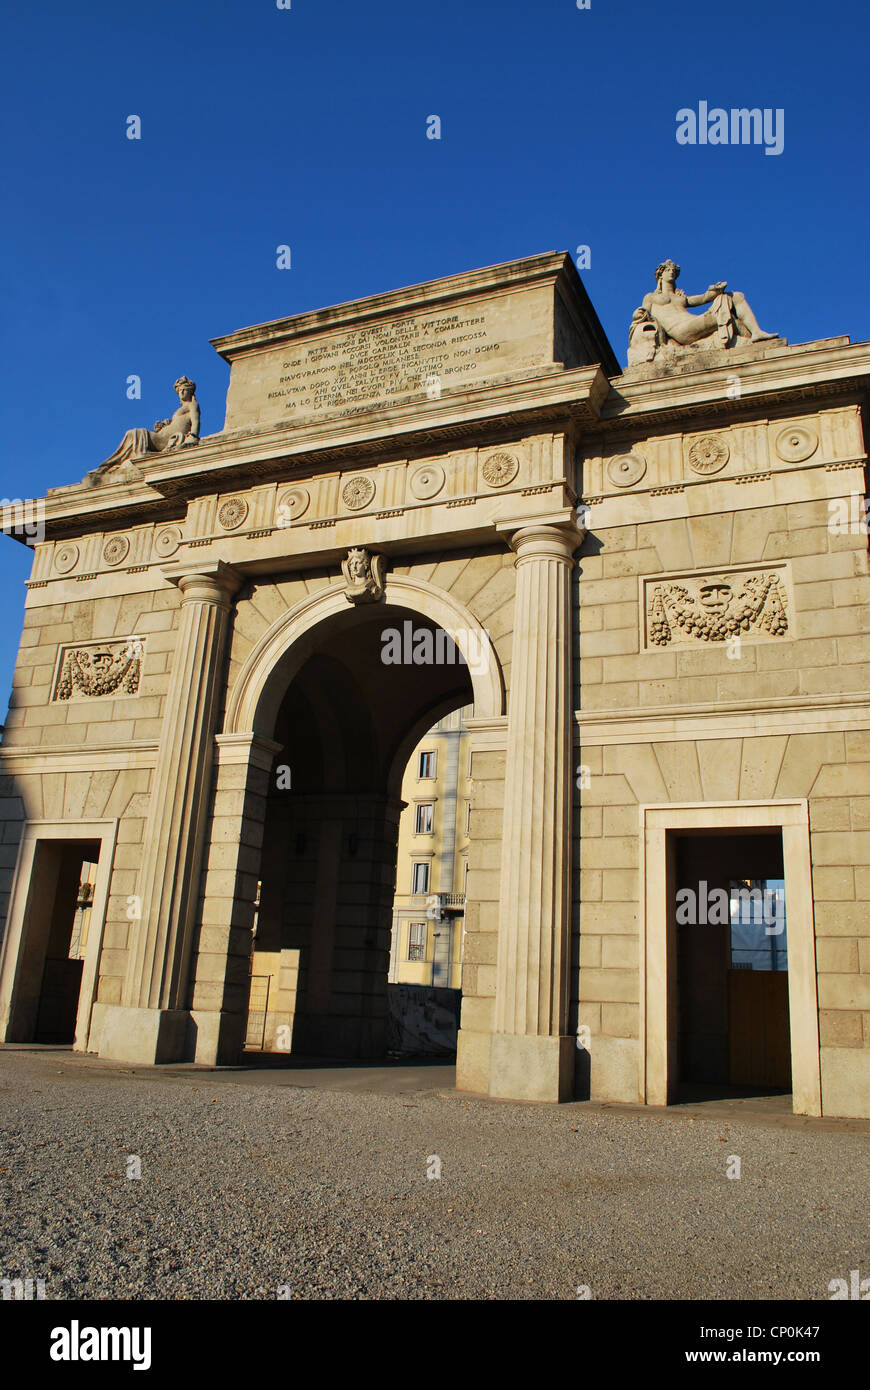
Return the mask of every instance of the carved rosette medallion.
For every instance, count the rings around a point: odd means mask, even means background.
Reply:
[[[278,527],[285,528],[291,525],[304,515],[310,504],[310,495],[307,489],[301,486],[297,486],[284,492],[279,499],[276,509],[276,523]]]
[[[485,482],[492,487],[504,487],[515,479],[519,471],[519,463],[516,457],[506,452],[499,452],[489,456],[482,465],[481,473]]]
[[[818,445],[818,437],[815,431],[801,425],[789,427],[778,434],[775,443],[777,453],[782,460],[790,462],[801,462],[812,456]]]
[[[409,484],[412,493],[418,500],[429,500],[438,494],[444,486],[445,476],[443,468],[438,463],[428,463],[418,467],[411,476]]]
[[[243,498],[233,497],[223,503],[218,512],[218,519],[221,526],[226,530],[235,530],[243,524],[248,514],[248,504]]]
[[[688,460],[690,468],[696,473],[702,475],[709,475],[720,471],[728,461],[730,454],[729,446],[721,436],[707,435],[695,439],[688,451]]]
[[[58,676],[53,699],[62,702],[78,698],[97,698],[104,696],[137,695],[143,666],[145,641],[142,637],[134,636],[120,641],[112,641],[102,644],[66,648],[62,650]]]
[[[666,646],[676,642],[724,642],[744,634],[758,636],[781,637],[788,633],[787,597],[780,574],[767,572],[710,575],[648,585],[646,598],[648,643],[654,646]]]
[[[351,478],[342,489],[342,500],[349,509],[354,511],[362,509],[371,502],[375,494],[375,485],[372,479],[363,475]]]
[[[642,479],[646,472],[647,466],[645,458],[638,453],[633,452],[615,456],[608,461],[607,472],[611,482],[618,487],[629,487],[634,485]]]
[[[122,535],[114,535],[108,539],[103,549],[103,558],[106,564],[113,567],[122,563],[129,553],[130,547],[129,539]]]
[[[167,558],[177,552],[183,536],[179,527],[171,525],[161,529],[155,536],[154,549],[159,558]]]
[[[67,543],[57,549],[54,556],[54,568],[58,573],[63,575],[72,571],[78,563],[80,554],[78,546],[73,543]]]

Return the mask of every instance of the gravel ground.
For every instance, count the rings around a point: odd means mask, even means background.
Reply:
[[[45,1277],[47,1299],[257,1299],[283,1297],[306,1299],[573,1299],[584,1284],[595,1299],[828,1299],[828,1282],[856,1268],[870,1276],[867,1203],[870,1186],[870,1133],[866,1126],[798,1127],[701,1116],[506,1104],[425,1089],[395,1094],[351,1093],[198,1073],[160,1075],[76,1064],[61,1056],[0,1050],[0,1278]],[[743,1160],[740,1180],[726,1178],[727,1159],[736,1154]],[[126,1177],[129,1155],[141,1158],[141,1180]],[[433,1154],[441,1160],[441,1180],[426,1178]]]

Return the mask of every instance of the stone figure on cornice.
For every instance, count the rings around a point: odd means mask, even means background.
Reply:
[[[108,471],[120,465],[128,465],[114,475],[122,480],[142,475],[132,466],[134,461],[146,458],[149,454],[166,452],[173,449],[198,444],[200,437],[200,408],[195,398],[196,384],[184,375],[173,384],[179,399],[178,407],[170,418],[156,421],[152,430],[137,428],[128,430],[115,452],[87,475],[85,481],[93,484],[102,480]]]
[[[642,307],[638,307],[633,313],[629,333],[629,342],[627,358],[629,366],[652,361],[659,343],[658,328],[648,311]]]
[[[651,361],[657,348],[669,348],[675,352],[702,349],[726,349],[735,346],[740,338],[756,344],[779,336],[762,330],[744,295],[740,291],[728,292],[726,280],[712,284],[704,294],[688,296],[676,283],[681,268],[671,260],[666,260],[656,268],[656,289],[645,295],[641,305],[634,313],[629,334],[628,366]],[[702,314],[689,313],[689,307],[711,305]]]

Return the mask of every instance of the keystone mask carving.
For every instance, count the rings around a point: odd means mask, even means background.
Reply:
[[[359,547],[350,549],[346,558],[342,563],[342,571],[346,584],[346,597],[349,603],[356,604],[378,601],[384,594],[385,556],[378,554],[371,554],[367,549]]]

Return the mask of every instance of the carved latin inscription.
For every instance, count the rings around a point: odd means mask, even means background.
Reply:
[[[133,636],[122,640],[62,649],[54,697],[55,702],[110,695],[115,697],[138,694],[144,656],[144,638]]]
[[[501,344],[493,339],[485,307],[479,312],[449,314],[422,319],[412,316],[319,339],[311,345],[299,344],[280,364],[280,374],[268,394],[269,401],[280,401],[285,410],[307,415],[328,409],[350,416],[378,404],[393,404],[405,397],[424,394],[434,381],[442,390],[455,383],[464,386],[480,372],[490,353],[497,352]]]
[[[677,643],[724,642],[739,635],[781,637],[788,633],[787,596],[782,574],[770,571],[708,575],[657,583],[651,580],[646,587],[646,605],[648,645],[663,646]]]

